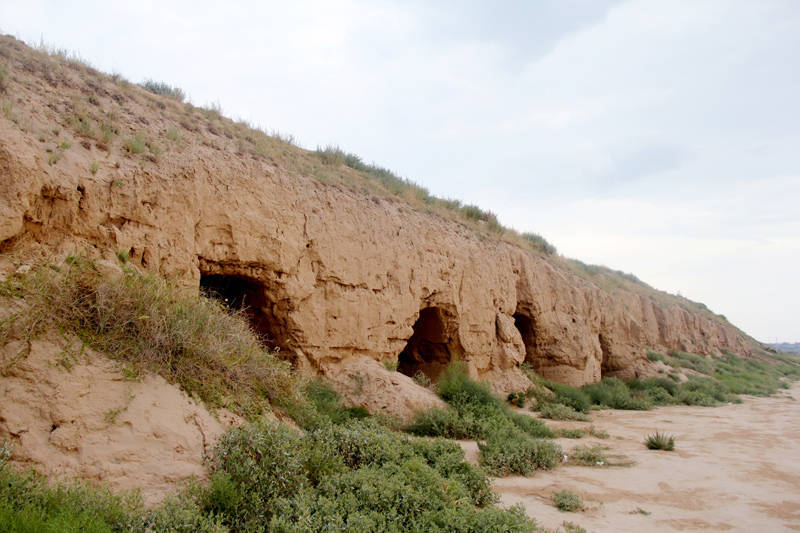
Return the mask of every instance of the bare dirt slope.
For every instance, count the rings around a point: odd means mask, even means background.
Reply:
[[[609,439],[559,440],[566,453],[577,444],[589,442],[611,446],[609,453],[620,454],[635,462],[634,466],[599,468],[566,465],[531,477],[510,477],[496,480],[495,487],[505,505],[520,503],[544,526],[553,528],[566,521],[577,523],[589,531],[648,531],[800,531],[800,384],[795,384],[790,392],[769,398],[746,398],[742,404],[713,408],[678,406],[639,412],[606,410],[592,414],[594,425],[611,433]],[[552,492],[566,490],[580,493],[587,508],[582,512],[559,512],[551,503]],[[675,452],[648,451],[642,444],[645,435],[658,429],[677,436]],[[475,446],[467,444],[467,448],[475,457]],[[560,424],[573,427],[579,424]]]
[[[31,467],[43,474],[65,480],[78,478],[109,483],[115,489],[140,489],[146,503],[153,504],[191,478],[203,479],[208,474],[204,458],[227,427],[238,420],[232,414],[221,412],[218,419],[160,376],[127,377],[118,365],[103,355],[81,346],[80,341],[53,334],[49,338],[30,342],[30,354],[11,365],[18,355],[28,351],[22,342],[12,342],[0,348],[0,368],[8,369],[0,378],[0,441],[10,442],[13,447],[12,460],[20,467]]]

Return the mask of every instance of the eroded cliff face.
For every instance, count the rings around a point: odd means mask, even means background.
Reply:
[[[102,144],[65,129],[59,136],[74,139],[53,164],[39,133],[65,127],[60,109],[62,94],[81,95],[89,74],[64,68],[54,87],[12,63],[12,84],[6,89],[27,125],[0,116],[0,252],[45,245],[49,250],[82,251],[87,246],[106,256],[125,250],[134,265],[216,292],[237,306],[248,308],[253,324],[301,368],[338,376],[344,362],[362,358],[386,362],[410,377],[421,371],[433,380],[451,359],[465,360],[472,376],[490,380],[498,391],[521,390],[528,384],[518,366],[526,360],[544,377],[578,385],[597,381],[604,375],[634,376],[647,370],[647,348],[681,349],[710,354],[724,349],[746,355],[752,340],[712,313],[694,312],[646,291],[604,290],[565,267],[563,259],[543,257],[490,237],[449,218],[415,209],[400,199],[358,191],[313,177],[320,169],[289,170],[283,159],[243,155],[232,140],[198,127],[192,131],[173,116],[181,110],[150,105],[153,97],[132,86],[123,94],[112,80],[95,74],[90,95],[100,108],[116,112],[118,138]],[[159,156],[146,158],[123,149],[123,138],[143,129],[162,140]],[[162,138],[172,127],[180,131],[180,140],[171,143]],[[305,151],[287,145],[286,158],[297,157]]]

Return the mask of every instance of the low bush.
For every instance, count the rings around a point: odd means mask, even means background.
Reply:
[[[569,406],[576,411],[583,413],[587,413],[590,409],[592,405],[592,399],[584,390],[568,385],[545,380],[543,384],[548,388],[554,392],[555,396],[552,400],[553,403],[557,403]]]
[[[473,380],[467,375],[464,363],[457,361],[450,364],[442,373],[438,382],[438,393],[441,398],[450,403],[456,403],[476,405],[486,405],[499,406],[503,403],[492,394],[489,384],[484,383],[480,383]]]
[[[218,515],[234,531],[262,530],[266,524],[269,531],[450,531],[454,530],[487,531],[511,530],[534,531],[534,524],[519,507],[504,511],[494,506],[495,497],[491,494],[489,480],[481,470],[466,463],[459,445],[443,441],[412,441],[369,421],[352,421],[344,425],[320,427],[302,437],[285,428],[260,425],[231,430],[219,443],[212,465],[213,472],[211,484],[203,499],[205,513]]]
[[[528,475],[538,469],[549,469],[555,466],[561,456],[561,448],[550,440],[530,438],[520,438],[519,433],[498,431],[488,436],[485,442],[479,442],[480,457],[481,463],[492,475],[503,476],[514,474],[521,475]]]
[[[132,137],[128,138],[124,143],[124,147],[127,152],[133,154],[138,154],[143,153],[147,146],[145,139],[142,133],[138,132]]]
[[[409,433],[420,436],[437,436],[452,439],[470,439],[479,438],[483,435],[484,431],[472,417],[465,416],[453,407],[436,408],[420,412],[406,429]]]
[[[588,434],[596,438],[603,439],[608,439],[610,436],[607,431],[597,429],[593,424],[588,430]]]
[[[680,367],[688,368],[707,375],[712,375],[714,372],[714,366],[711,360],[705,357],[687,352],[673,350],[669,350],[669,355],[673,361],[678,363]]]
[[[587,434],[586,430],[578,428],[568,429],[570,428],[559,428],[554,431],[555,437],[560,438],[579,439],[583,437]]]
[[[675,440],[674,436],[668,435],[666,433],[656,432],[655,433],[648,435],[645,441],[645,444],[648,449],[655,450],[673,451],[675,447]]]
[[[0,451],[0,531],[7,532],[78,533],[124,532],[143,533],[153,531],[194,531],[204,533],[221,533],[229,531],[216,516],[202,513],[192,492],[188,491],[176,497],[169,498],[161,505],[153,509],[146,510],[136,492],[119,497],[106,488],[90,486],[82,483],[64,484],[52,483],[46,478],[31,471],[17,473],[7,464],[8,450],[5,446]]]
[[[674,381],[664,378],[651,378],[644,380],[639,380],[635,379],[626,381],[625,384],[632,393],[637,392],[644,395],[648,401],[654,405],[670,405],[676,402],[675,395],[678,391],[679,387]]]
[[[524,407],[526,398],[526,393],[516,392],[514,393],[510,393],[507,398],[508,403],[515,406],[520,408]]]
[[[615,409],[638,410],[646,410],[652,407],[652,402],[643,394],[631,391],[625,383],[616,378],[604,378],[599,382],[585,386],[583,390],[590,398],[593,404]]]
[[[577,446],[568,455],[570,463],[586,466],[608,466],[608,457],[605,452],[608,448],[601,446]]]
[[[445,370],[438,384],[439,395],[450,403],[449,407],[435,409],[420,413],[406,430],[412,434],[462,439],[466,438],[484,441],[479,443],[481,462],[488,470],[496,475],[506,475],[512,473],[527,474],[538,468],[549,468],[554,465],[560,453],[560,449],[552,443],[539,439],[552,437],[553,433],[542,421],[527,415],[513,411],[498,398],[492,395],[488,385],[475,382],[468,377],[461,364],[453,364]]]
[[[160,82],[152,80],[146,80],[139,85],[154,94],[163,95],[178,101],[179,102],[183,102],[185,98],[185,93],[180,87],[172,86],[164,82]]]
[[[554,506],[563,512],[571,512],[583,510],[584,507],[580,496],[576,493],[567,490],[563,490],[558,492],[553,493],[552,497]]]
[[[304,396],[310,405],[306,408],[307,412],[305,416],[300,415],[298,421],[303,427],[310,428],[325,422],[336,424],[341,424],[350,420],[366,418],[371,415],[362,407],[344,407],[340,395],[320,379],[314,379],[305,384],[302,390]]]
[[[555,420],[589,421],[588,415],[577,411],[570,406],[558,403],[544,403],[537,406],[540,414],[544,418]]]

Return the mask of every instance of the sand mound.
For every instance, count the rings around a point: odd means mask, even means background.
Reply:
[[[398,372],[388,370],[381,364],[367,357],[353,357],[340,362],[325,370],[325,376],[329,382],[342,396],[347,404],[366,408],[371,413],[381,413],[394,417],[402,423],[409,423],[418,412],[437,407],[442,407],[446,405],[438,396],[429,390],[416,384],[412,379]]]
[[[10,441],[14,448],[12,459],[18,464],[31,466],[42,474],[63,479],[80,478],[107,482],[116,489],[140,489],[147,504],[156,503],[179,483],[194,477],[202,480],[207,474],[204,457],[225,429],[239,420],[228,413],[218,413],[219,420],[161,377],[150,375],[137,379],[127,379],[117,364],[103,355],[81,346],[80,341],[51,335],[49,339],[32,341],[28,355],[10,366],[13,360],[29,348],[25,343],[13,342],[0,349],[0,368],[11,367],[0,378],[0,440]]]

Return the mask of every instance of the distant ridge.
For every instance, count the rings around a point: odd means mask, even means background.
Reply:
[[[779,351],[796,353],[800,354],[800,342],[791,343],[787,342],[781,343],[773,343],[767,344]]]

